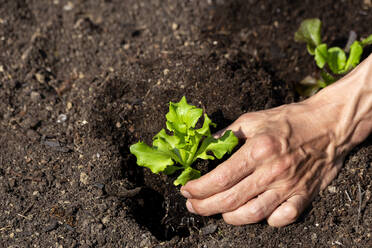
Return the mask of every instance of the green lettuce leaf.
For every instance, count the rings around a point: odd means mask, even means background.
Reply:
[[[372,34],[370,35],[365,39],[364,38],[361,42],[361,45],[364,47],[372,44]]]
[[[328,51],[327,44],[321,43],[323,44],[318,45],[315,50],[315,60],[318,67],[322,69],[326,63],[328,58]]]
[[[321,44],[321,27],[322,23],[319,19],[315,18],[316,19],[306,19],[301,23],[299,28],[294,37],[296,42],[303,42],[307,43],[307,47],[308,51],[311,55],[315,55],[315,48],[319,45]]]
[[[190,180],[196,179],[200,177],[201,174],[200,171],[196,170],[191,167],[188,167],[182,172],[174,182],[175,187],[176,186],[180,185],[184,185]]]
[[[329,49],[328,50],[328,65],[332,72],[336,74],[342,74],[344,68],[346,64],[346,55],[344,51],[341,48],[337,47],[333,47]]]
[[[165,170],[167,166],[175,164],[169,154],[151,147],[150,147],[146,144],[142,142],[138,142],[130,147],[130,152],[136,156],[137,158],[137,164],[148,168],[154,173],[158,173]]]
[[[225,153],[231,153],[232,149],[238,144],[238,139],[231,130],[227,130],[224,135],[218,139],[215,139],[215,138],[211,136],[207,138],[203,141],[201,146],[199,149],[195,158],[195,160],[198,158],[205,159],[209,159],[213,160],[215,158],[211,155],[206,154],[211,151],[217,159],[221,159]]]
[[[167,121],[166,124],[169,131],[174,131],[178,132],[182,134],[187,134],[187,132],[190,128],[194,128],[197,122],[201,116],[203,111],[199,108],[188,104],[185,97],[182,97],[181,101],[177,103],[170,102],[168,115],[167,113],[166,117]]]
[[[349,56],[344,69],[344,73],[345,73],[356,67],[360,62],[360,59],[363,52],[363,48],[360,42],[356,41],[351,45]]]
[[[324,70],[321,71],[321,76],[324,81],[325,85],[321,85],[321,88],[323,88],[335,82],[336,80],[331,74]]]

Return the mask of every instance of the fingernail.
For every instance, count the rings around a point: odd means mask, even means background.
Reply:
[[[188,211],[195,214],[195,210],[194,210],[192,205],[190,201],[188,201],[186,202],[186,206],[188,210]]]
[[[181,194],[186,198],[191,198],[191,195],[188,191],[181,189]]]

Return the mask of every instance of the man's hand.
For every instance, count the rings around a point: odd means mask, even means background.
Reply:
[[[324,189],[336,176],[342,165],[344,157],[351,148],[369,135],[372,122],[372,97],[363,97],[366,86],[357,87],[358,73],[354,71],[350,76],[331,86],[304,102],[283,106],[273,109],[243,115],[230,126],[225,129],[233,131],[244,143],[241,148],[226,161],[209,173],[196,180],[191,181],[181,188],[181,193],[188,199],[186,205],[190,212],[206,216],[221,213],[226,222],[235,225],[255,223],[267,218],[268,223],[273,226],[283,226],[294,222],[320,190]],[[354,83],[354,90],[349,87],[350,83]],[[363,106],[370,103],[370,107],[356,107]],[[223,134],[223,129],[217,136]]]

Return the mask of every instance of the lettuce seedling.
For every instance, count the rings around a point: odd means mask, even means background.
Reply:
[[[306,43],[309,54],[314,55],[315,62],[320,69],[322,69],[321,74],[321,78],[317,80],[311,77],[307,77],[300,83],[301,85],[297,88],[300,94],[307,96],[313,94],[320,89],[325,87],[333,83],[341,76],[346,74],[354,68],[360,63],[361,56],[363,52],[363,48],[372,44],[372,35],[368,36],[367,38],[360,41],[354,41],[351,45],[348,54],[342,49],[338,47],[330,47],[321,41],[321,28],[322,24],[319,19],[306,19],[301,24],[298,30],[295,34],[295,41]]]
[[[209,159],[213,160],[214,156],[220,159],[227,153],[231,153],[232,149],[238,144],[238,140],[232,131],[226,131],[224,135],[217,139],[211,136],[210,126],[216,126],[206,114],[204,114],[204,122],[201,128],[196,129],[195,126],[203,113],[202,109],[196,107],[188,104],[184,96],[178,103],[169,102],[169,111],[166,115],[166,129],[174,134],[170,135],[163,129],[153,137],[153,142],[151,147],[141,141],[130,146],[130,152],[136,156],[138,165],[149,168],[154,173],[162,172],[168,175],[175,173],[177,171],[182,171],[178,177],[174,182],[174,185],[185,185],[187,181],[201,177],[199,171],[191,167],[192,163],[199,159]]]

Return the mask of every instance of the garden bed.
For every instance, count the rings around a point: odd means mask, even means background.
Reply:
[[[225,224],[221,216],[199,217],[187,212],[184,199],[172,183],[174,178],[154,174],[136,165],[134,156],[129,153],[129,145],[140,140],[149,141],[163,127],[169,101],[179,101],[184,94],[190,103],[205,110],[219,128],[223,128],[245,112],[265,109],[301,100],[294,90],[294,84],[315,71],[316,67],[303,45],[294,42],[293,35],[304,18],[318,17],[324,22],[323,37],[328,43],[342,46],[347,40],[350,30],[354,30],[359,36],[365,37],[371,33],[372,9],[370,1],[296,1],[202,1],[120,0],[65,1],[61,0],[47,1],[0,1],[0,243],[6,247],[298,247],[371,247],[372,199],[372,141],[371,137],[352,151],[339,175],[326,190],[321,193],[296,223],[282,228],[269,227],[266,222],[238,227]],[[219,161],[197,163],[203,174],[215,167]]]

